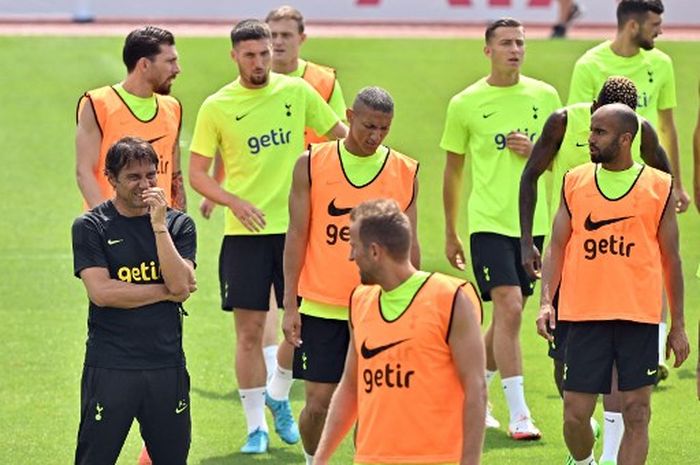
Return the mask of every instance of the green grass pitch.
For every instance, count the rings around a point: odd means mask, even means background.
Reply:
[[[86,333],[86,297],[82,284],[72,276],[70,225],[82,206],[74,178],[74,119],[76,99],[85,90],[122,79],[121,38],[4,37],[0,39],[0,87],[1,227],[0,238],[0,317],[3,348],[0,352],[0,464],[64,464],[72,462],[79,416],[79,386]],[[336,66],[348,101],[362,86],[374,84],[387,88],[396,99],[396,118],[387,143],[420,160],[419,228],[425,269],[449,271],[443,252],[443,228],[441,190],[444,155],[438,146],[448,98],[488,71],[480,40],[428,40],[312,39],[305,47],[306,58]],[[190,190],[188,204],[199,229],[198,291],[188,303],[185,342],[192,382],[193,439],[190,457],[191,464],[303,463],[300,447],[285,446],[272,434],[271,454],[252,458],[236,454],[246,431],[233,373],[233,318],[218,309],[217,260],[223,225],[221,208],[210,222],[202,219],[196,209],[200,198]],[[561,432],[561,404],[554,387],[544,342],[534,334],[535,298],[525,310],[522,337],[528,403],[545,437],[539,442],[513,443],[502,430],[487,432],[483,464],[563,464],[565,449]],[[654,393],[649,463],[668,465],[694,463],[700,448],[700,426],[694,376],[697,352]],[[205,97],[236,76],[227,39],[182,38],[177,41],[183,70],[172,91],[184,104],[182,140],[184,166],[197,109]],[[659,47],[674,57],[679,101],[676,117],[682,153],[685,186],[691,188],[691,137],[697,110],[697,43],[661,42]],[[565,101],[572,64],[593,41],[530,41],[523,72],[554,84]],[[700,281],[694,277],[700,258],[700,216],[695,208],[681,216],[682,251],[686,282],[686,322],[693,349],[697,348],[697,323],[700,312]],[[119,464],[134,464],[141,443],[135,427],[124,446]],[[490,390],[496,416],[505,422],[507,411],[497,381]],[[350,463],[352,451],[346,440],[334,463]],[[294,412],[302,408],[303,388],[297,383],[292,394]]]

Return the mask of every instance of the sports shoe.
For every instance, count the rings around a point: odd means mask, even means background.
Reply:
[[[144,444],[142,447],[141,451],[138,458],[138,465],[152,465],[152,461]]]
[[[489,428],[496,429],[500,428],[500,422],[493,416],[492,411],[492,406],[490,402],[488,402],[487,405],[485,419],[485,424],[486,428]]]
[[[283,441],[288,444],[295,444],[299,441],[300,436],[297,424],[293,417],[290,404],[288,400],[278,400],[272,399],[266,392],[265,397],[265,401],[267,406],[271,411],[274,419],[275,429],[276,432]]]
[[[541,437],[541,432],[534,424],[533,420],[530,417],[524,416],[509,424],[508,432],[509,436],[516,440],[539,440]]]
[[[241,447],[240,452],[247,454],[261,454],[266,452],[268,448],[269,442],[269,438],[268,433],[258,428],[254,431],[249,434],[248,435],[246,443]]]

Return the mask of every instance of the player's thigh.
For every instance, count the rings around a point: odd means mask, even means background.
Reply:
[[[253,236],[242,235],[238,236],[225,236],[222,243],[219,259],[219,271],[221,306],[223,310],[242,309],[266,311],[270,308],[270,290],[278,279],[281,272],[280,266],[279,249],[280,235],[271,235]]]
[[[142,371],[146,394],[137,418],[139,422],[141,433],[153,462],[158,463],[177,465],[186,465],[191,439],[190,392],[190,379],[187,369],[183,366],[163,369]]]
[[[571,322],[566,344],[565,363],[563,383],[564,391],[571,391],[590,394],[609,393],[611,386],[611,376],[614,357],[614,327],[610,321],[595,321],[593,322]]]
[[[301,338],[303,342],[302,346],[294,350],[293,371],[294,378],[313,382],[337,384],[341,378],[345,364],[345,360],[350,340],[348,322],[344,320],[327,319],[301,314]]]
[[[81,415],[75,459],[76,464],[88,464],[95,465],[115,463],[137,411],[141,398],[138,379],[135,375],[136,370],[119,370],[91,367],[84,367],[81,385]]]
[[[472,266],[482,300],[487,301],[492,301],[492,290],[497,287],[508,286],[520,286],[520,280],[517,267],[517,252],[514,246],[513,238],[493,233],[478,232],[470,235],[470,249]]]
[[[618,384],[620,391],[628,391],[655,384],[658,367],[658,325],[625,321],[617,321],[615,328],[616,353],[615,358],[618,374]]]

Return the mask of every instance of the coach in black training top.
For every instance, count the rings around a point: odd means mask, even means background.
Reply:
[[[168,208],[163,190],[156,186],[157,155],[148,143],[140,139],[127,137],[116,142],[108,151],[104,171],[115,191],[114,198],[99,205],[76,220],[72,229],[75,275],[83,280],[89,299],[88,335],[81,391],[81,416],[75,460],[76,464],[115,464],[134,417],[139,421],[141,433],[154,464],[180,465],[186,463],[190,442],[189,376],[186,370],[182,342],[182,304],[195,289],[194,266],[196,247],[195,223],[185,214]]]

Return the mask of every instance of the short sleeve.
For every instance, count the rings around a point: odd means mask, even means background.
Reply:
[[[302,85],[304,98],[306,107],[305,116],[305,125],[313,129],[319,134],[325,135],[339,122],[339,118],[330,106],[329,106],[312,86],[302,79],[298,79],[299,85]]]
[[[568,104],[570,105],[576,103],[587,102],[591,102],[596,98],[598,89],[596,89],[590,72],[585,63],[579,61],[575,64],[572,75],[569,90]]]
[[[463,115],[457,102],[454,97],[448,105],[446,116],[444,131],[441,139],[440,146],[443,150],[462,155],[466,154],[468,150],[469,135],[467,126],[463,120]]]
[[[665,63],[666,67],[665,77],[662,87],[660,88],[658,102],[657,110],[664,110],[674,108],[677,106],[675,75],[672,62],[669,57]]]
[[[196,263],[196,249],[197,245],[196,236],[196,229],[194,221],[187,215],[183,213],[173,211],[175,214],[168,228],[176,248],[181,257]]]
[[[202,105],[198,113],[191,143],[190,151],[206,157],[213,158],[219,145],[220,133],[218,128],[214,120],[212,113],[215,109],[205,101]]]
[[[108,268],[108,265],[104,250],[102,237],[95,223],[84,215],[74,221],[72,228],[72,243],[74,263],[74,275],[79,278],[82,270],[93,267]]]
[[[333,111],[340,120],[346,122],[346,104],[344,98],[343,92],[338,80],[336,79],[334,84],[334,88],[331,95],[330,99],[328,103]]]

